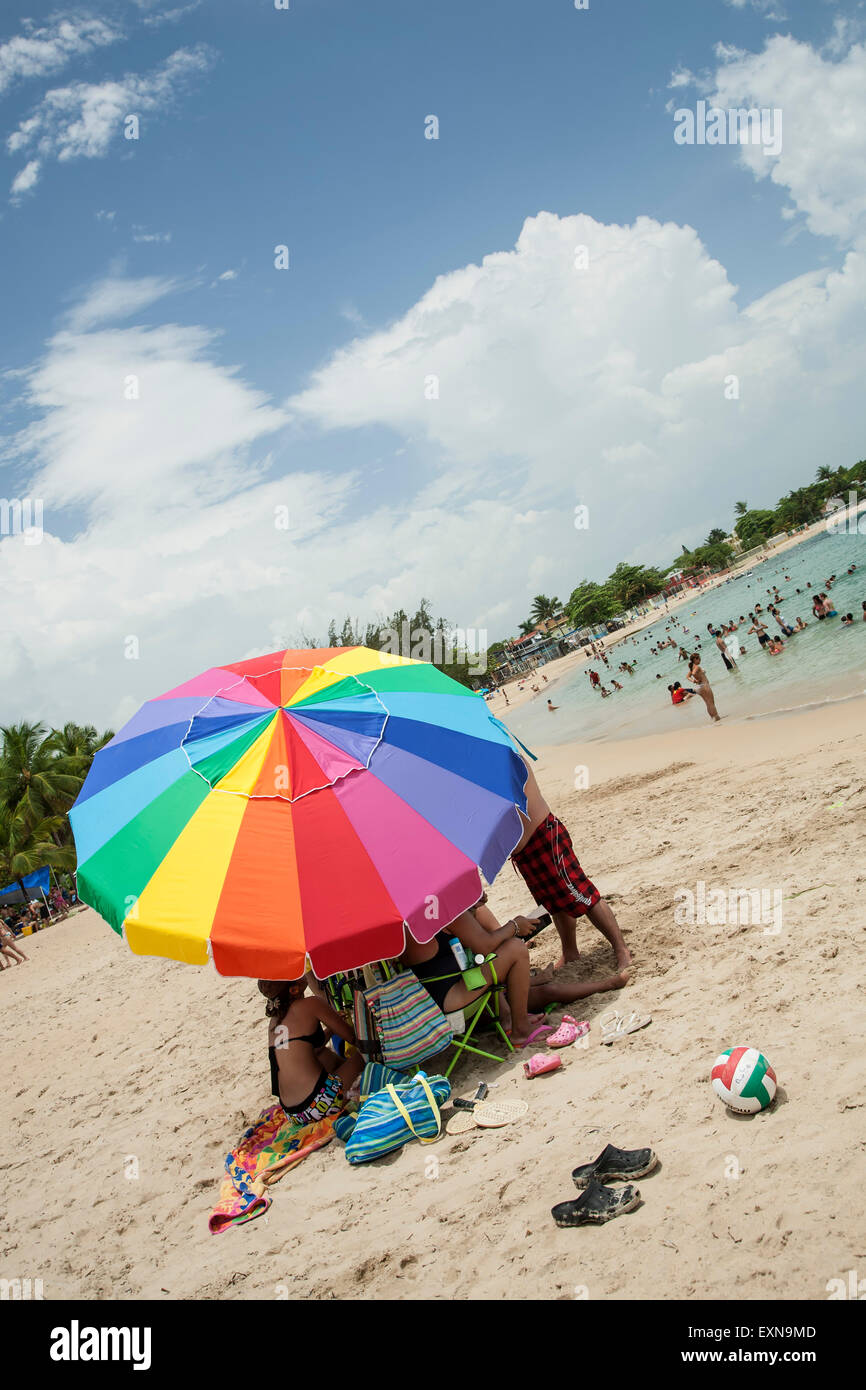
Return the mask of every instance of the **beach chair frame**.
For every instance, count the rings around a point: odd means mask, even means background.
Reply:
[[[494,982],[479,998],[444,1016],[449,1020],[461,1012],[469,1022],[461,1034],[453,1036],[449,1046],[455,1051],[443,1075],[448,1077],[464,1053],[470,1053],[499,1063],[506,1059],[474,1045],[472,1040],[474,1032],[482,1017],[487,1014],[504,1043],[509,1054],[515,1051],[510,1039],[502,1026],[499,1015],[499,996],[504,987],[498,981],[494,964],[495,953],[490,953],[484,963],[491,965]],[[432,980],[461,979],[465,972],[456,971],[439,977],[427,977]]]

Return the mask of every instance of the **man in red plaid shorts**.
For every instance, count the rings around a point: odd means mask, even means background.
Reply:
[[[525,825],[524,834],[512,854],[513,863],[523,877],[536,902],[549,912],[560,936],[563,952],[557,968],[579,958],[576,941],[576,918],[585,915],[610,943],[614,951],[618,969],[623,972],[631,963],[631,957],[613,912],[583,871],[574,851],[568,831],[552,812],[541,793],[531,769],[527,767],[527,812],[520,815]]]

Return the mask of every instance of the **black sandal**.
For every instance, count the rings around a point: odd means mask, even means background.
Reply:
[[[614,1181],[631,1181],[642,1177],[653,1171],[659,1161],[653,1150],[646,1148],[633,1151],[623,1151],[609,1144],[593,1163],[581,1165],[573,1170],[572,1177],[575,1184],[579,1189],[587,1188],[592,1181],[603,1183]]]
[[[595,1181],[591,1181],[580,1199],[560,1203],[550,1210],[557,1225],[561,1227],[574,1227],[586,1224],[602,1224],[620,1215],[634,1210],[641,1202],[639,1190],[630,1184],[615,1192]]]

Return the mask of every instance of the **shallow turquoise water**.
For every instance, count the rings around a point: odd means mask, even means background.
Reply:
[[[620,642],[608,653],[609,666],[590,661],[613,696],[607,700],[591,689],[585,665],[543,688],[543,695],[505,717],[506,724],[529,746],[595,739],[625,738],[710,723],[703,703],[698,697],[673,707],[667,687],[676,680],[687,686],[687,663],[678,659],[676,647],[652,657],[650,647],[669,633],[690,652],[699,649],[722,718],[742,718],[839,700],[866,691],[866,624],[862,620],[862,605],[866,597],[866,535],[846,533],[818,535],[671,611],[631,639]],[[774,658],[761,649],[754,635],[747,637],[749,611],[759,602],[770,634],[780,633],[771,615],[767,615],[768,587],[776,583],[782,596],[780,611],[791,627],[801,615],[808,629],[785,640],[785,650]],[[737,655],[738,669],[728,672],[706,626],[738,621],[741,614],[747,619],[727,641],[730,651],[738,640],[746,655]],[[839,617],[818,622],[812,615],[812,597],[834,572],[838,576],[829,595],[840,615],[850,611],[856,620],[853,628],[841,628]],[[615,670],[622,660],[638,662],[633,677]],[[551,714],[545,705],[548,694],[559,708]],[[613,678],[622,683],[623,691],[613,691]],[[851,576],[845,572],[852,563],[858,567]]]

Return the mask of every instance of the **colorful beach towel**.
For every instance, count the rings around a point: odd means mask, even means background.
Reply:
[[[267,1211],[272,1201],[266,1189],[281,1178],[285,1172],[334,1138],[333,1118],[321,1120],[309,1125],[298,1125],[289,1118],[278,1103],[262,1112],[258,1119],[244,1134],[235,1150],[228,1154],[225,1161],[226,1176],[223,1180],[219,1199],[209,1218],[209,1231],[214,1234],[257,1217]]]

